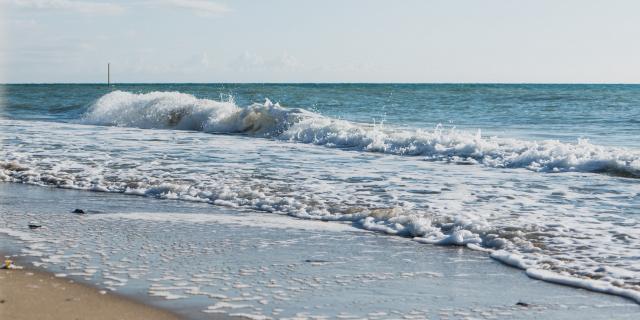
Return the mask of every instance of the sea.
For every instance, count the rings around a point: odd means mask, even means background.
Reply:
[[[148,279],[142,290],[171,300],[202,294],[194,284],[222,281],[218,289],[237,290],[236,300],[219,290],[206,297],[221,300],[204,311],[253,309],[239,315],[283,317],[287,309],[276,305],[296,296],[296,287],[314,283],[312,278],[277,289],[279,279],[256,280],[255,286],[235,283],[223,269],[214,272],[207,268],[230,248],[250,238],[209,225],[230,223],[236,226],[273,228],[279,235],[257,243],[280,245],[280,256],[286,256],[287,241],[303,243],[307,258],[299,252],[300,264],[332,265],[342,244],[361,246],[374,257],[361,267],[376,262],[380,267],[398,252],[398,241],[412,244],[401,251],[417,257],[437,251],[442,260],[463,250],[474,257],[494,261],[532,279],[624,297],[624,301],[640,303],[640,85],[590,84],[120,84],[0,84],[0,180],[7,191],[22,188],[46,194],[31,202],[12,197],[14,210],[3,210],[0,232],[30,244],[22,253],[41,258],[37,264],[62,265],[88,279],[112,266],[101,285],[115,290],[129,279]],[[82,225],[92,227],[92,234],[78,231],[73,201],[64,202],[69,211],[47,213],[46,200],[52,189],[65,189],[76,197],[93,197],[95,201],[85,201]],[[116,262],[107,263],[114,250],[133,250],[141,260],[160,246],[166,251],[153,259],[170,273],[151,276],[152,265],[131,267],[135,259],[119,255]],[[269,271],[258,263],[262,257],[233,272],[255,277]],[[270,295],[243,294],[243,288],[275,289]],[[188,265],[191,258],[199,265],[182,275],[171,266]],[[27,219],[45,225],[39,233],[25,229]],[[317,308],[325,315],[338,316],[345,308]],[[117,196],[129,205],[119,207],[101,197]],[[187,247],[177,235],[185,232],[194,235]],[[369,311],[369,318],[384,318],[390,313]],[[168,257],[179,252],[191,252],[193,258]],[[200,261],[195,253],[219,257]],[[457,263],[472,268],[466,273],[473,273],[474,261]],[[284,276],[291,272],[284,264],[278,274]],[[351,251],[339,255],[345,259],[355,254]],[[367,279],[353,276],[341,280]],[[317,287],[329,283],[318,279]],[[174,281],[169,285],[152,281]],[[344,231],[349,237],[334,235]]]

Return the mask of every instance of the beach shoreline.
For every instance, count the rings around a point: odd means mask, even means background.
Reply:
[[[46,270],[46,276],[61,275],[53,281],[75,281],[89,286],[95,292],[107,289],[109,296],[114,295],[163,309],[188,319],[225,319],[259,315],[276,318],[308,314],[326,316],[353,309],[353,302],[359,305],[352,316],[387,313],[376,319],[415,314],[429,315],[486,314],[498,317],[531,318],[542,316],[577,319],[588,314],[593,318],[633,318],[638,306],[627,299],[531,280],[521,271],[504,265],[479,252],[453,247],[421,245],[404,238],[386,236],[353,228],[346,224],[298,220],[283,216],[228,210],[201,204],[54,188],[46,188],[21,184],[0,184],[0,193],[7,200],[2,212],[7,224],[5,229],[16,234],[3,235],[1,252],[12,256],[18,264],[32,270]],[[75,207],[101,211],[81,216],[69,213]],[[38,216],[43,228],[31,230],[26,225]],[[394,256],[380,255],[384,248]],[[385,297],[402,297],[390,301]]]
[[[32,269],[2,269],[0,273],[0,316],[4,319],[94,319],[98,320],[117,319],[144,319],[175,320],[181,318],[169,311],[147,305],[131,299],[86,285],[67,278],[59,278],[52,274],[43,271]]]
[[[180,315],[169,309],[151,304],[153,297],[146,295],[135,297],[107,290],[100,286],[93,285],[77,277],[67,276],[60,277],[50,270],[32,266],[33,257],[24,256],[15,251],[16,247],[9,247],[0,252],[3,265],[7,260],[12,261],[14,268],[0,269],[0,317],[19,320],[42,319],[93,319],[97,320],[120,319],[141,319],[168,320],[191,319],[191,317]],[[219,313],[219,314],[204,314],[197,319],[229,320],[242,320],[246,318]],[[2,235],[2,240],[7,240],[6,236]]]

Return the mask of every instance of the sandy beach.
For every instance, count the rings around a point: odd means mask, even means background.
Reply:
[[[57,278],[53,275],[37,271],[25,269],[0,270],[0,318],[18,320],[25,319],[93,319],[97,320],[118,319],[152,319],[163,320],[180,319],[176,315],[164,310],[153,308],[137,302],[81,284],[65,278]]]

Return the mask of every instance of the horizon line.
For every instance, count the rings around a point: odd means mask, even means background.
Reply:
[[[396,84],[419,85],[640,85],[640,82],[273,82],[267,81],[265,82],[115,82],[111,82],[109,86],[122,85],[142,85],[165,84],[285,84],[302,85],[306,84],[319,85],[340,84],[351,85],[349,84],[380,85],[392,85]],[[104,82],[2,82],[0,85],[68,85],[72,84],[81,85],[108,85]]]

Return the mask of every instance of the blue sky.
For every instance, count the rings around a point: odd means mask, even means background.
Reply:
[[[143,0],[120,1],[60,0],[0,0],[0,82],[104,82],[106,77],[106,62],[112,62],[112,79],[117,82],[548,82],[577,83],[591,82],[640,83],[640,1],[628,0],[598,1],[420,0],[267,1]]]

